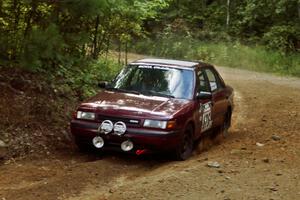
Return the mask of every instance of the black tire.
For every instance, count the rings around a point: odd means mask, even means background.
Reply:
[[[93,144],[88,144],[78,140],[79,139],[75,139],[75,143],[80,152],[81,152],[85,153],[90,152],[94,150],[96,149],[91,145]]]
[[[189,158],[192,154],[194,144],[193,137],[193,128],[190,124],[185,130],[184,133],[183,138],[179,145],[175,150],[175,158],[176,160],[183,161]]]
[[[224,121],[220,129],[221,129],[220,132],[220,133],[224,139],[225,138],[228,137],[229,131],[228,131],[231,125],[231,112],[229,109],[228,112],[225,114]]]

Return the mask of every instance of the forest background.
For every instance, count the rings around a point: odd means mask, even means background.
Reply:
[[[97,90],[97,83],[101,80],[111,80],[122,65],[127,64],[127,52],[136,53],[151,56],[204,61],[219,65],[300,77],[300,0],[155,0],[23,0],[1,0],[0,5],[0,67],[25,71],[44,78],[48,85],[61,93],[75,92],[74,95],[80,98],[85,98],[94,94]],[[115,52],[117,56],[111,57],[109,52]]]

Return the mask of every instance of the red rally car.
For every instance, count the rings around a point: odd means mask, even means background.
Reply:
[[[218,129],[225,135],[231,124],[231,117],[233,109],[233,89],[225,83],[217,71],[212,65],[200,62],[160,59],[142,59],[131,63],[123,69],[111,83],[103,82],[98,85],[103,89],[95,96],[82,103],[78,108],[70,124],[72,133],[76,143],[81,150],[90,147],[99,149],[103,149],[107,147],[120,149],[125,152],[133,152],[140,154],[146,151],[167,151],[173,154],[179,160],[185,160],[192,154],[194,141],[201,137],[203,134],[212,132]]]

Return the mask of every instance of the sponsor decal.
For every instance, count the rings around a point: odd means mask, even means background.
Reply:
[[[203,132],[211,128],[212,126],[212,121],[213,123],[211,116],[212,109],[211,106],[211,102],[206,102],[208,103],[202,104],[200,106],[200,111],[199,109],[200,115],[200,119],[198,120],[202,121],[201,133],[202,132]]]

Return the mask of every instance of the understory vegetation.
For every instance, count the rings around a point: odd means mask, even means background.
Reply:
[[[208,62],[220,66],[224,66],[236,68],[240,68],[263,72],[268,72],[276,74],[300,77],[300,57],[299,53],[284,53],[278,50],[271,50],[261,45],[246,45],[242,44],[238,41],[226,42],[219,42],[217,43],[198,40],[197,39],[174,36],[172,37],[164,38],[160,38],[154,41],[152,40],[146,40],[137,42],[131,49],[137,53],[144,54],[160,57],[200,61]]]

